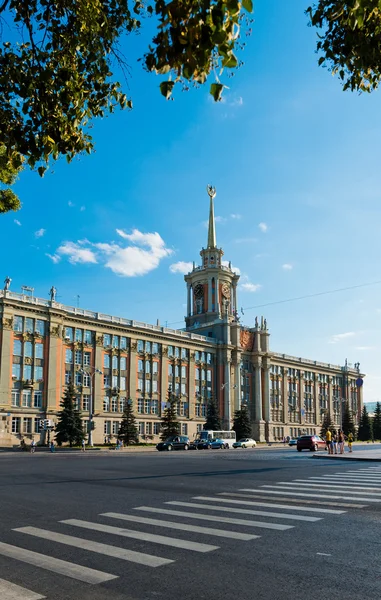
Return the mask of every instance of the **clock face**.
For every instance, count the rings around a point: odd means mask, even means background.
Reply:
[[[225,283],[226,284],[223,284],[221,289],[222,293],[222,295],[226,298],[230,298],[230,289],[229,285]]]
[[[204,294],[204,289],[202,285],[200,284],[196,286],[194,290],[194,294],[195,298],[202,298]]]

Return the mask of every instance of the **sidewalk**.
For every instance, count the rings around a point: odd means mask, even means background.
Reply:
[[[326,452],[314,453],[312,458],[322,459],[352,461],[376,461],[381,462],[381,450],[357,450],[354,446],[354,450],[351,454],[346,450],[345,454],[337,454],[330,455]]]

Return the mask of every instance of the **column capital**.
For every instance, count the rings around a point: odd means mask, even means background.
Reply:
[[[257,355],[257,356],[254,357],[253,362],[255,368],[257,369],[262,367],[262,357]]]

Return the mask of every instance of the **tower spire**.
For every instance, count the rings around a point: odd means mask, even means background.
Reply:
[[[215,228],[214,205],[214,199],[216,195],[216,190],[213,186],[209,185],[207,187],[207,192],[210,198],[210,211],[209,216],[208,235],[208,239],[207,248],[216,248],[216,233]]]

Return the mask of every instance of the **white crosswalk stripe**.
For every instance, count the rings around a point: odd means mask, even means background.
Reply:
[[[381,483],[381,480],[365,477],[360,477],[334,476],[328,475],[330,476],[324,476],[324,479],[328,482],[332,481],[335,482],[350,482],[348,483],[354,482],[374,484],[378,484]]]
[[[254,527],[278,530],[285,530],[293,528],[294,526],[260,522],[219,516],[206,515],[195,513],[165,509],[153,507],[142,506],[134,508],[137,510],[160,514],[164,514],[202,520],[246,526],[247,527]]]
[[[298,486],[302,485],[303,486],[315,488],[337,488],[345,490],[350,489],[354,490],[381,491],[381,487],[377,487],[361,486],[353,485],[346,483],[334,483],[333,481],[328,483],[328,481],[323,479],[324,480],[317,480],[311,481],[307,480],[294,480]]]
[[[300,492],[288,492],[282,489],[283,490],[277,489],[279,490],[261,489],[246,489],[241,491],[248,491],[252,493],[265,494],[277,495],[290,496],[297,496],[309,498],[327,498],[327,494],[308,494]],[[354,498],[350,498],[345,496],[341,496],[329,495],[329,499],[348,500],[354,500]],[[376,499],[362,498],[355,498],[359,501],[376,502],[380,502],[381,500]],[[362,508],[366,505],[357,505],[356,508]]]
[[[331,478],[327,478],[322,476],[323,477],[310,477],[306,480],[303,481],[310,481],[311,483],[318,482],[333,484],[336,482],[345,485],[352,485],[352,481],[353,480]],[[354,478],[353,484],[362,484],[368,486],[372,486],[376,489],[381,489],[381,483],[377,482],[369,481],[371,482],[355,479]],[[293,480],[296,481],[302,481],[302,480]]]
[[[165,545],[172,547],[185,549],[203,553],[216,550],[220,547],[199,542],[192,542],[170,537],[135,531],[102,524],[73,519],[60,521],[65,524],[80,527],[94,531],[102,532],[129,538]]]
[[[203,534],[204,535],[208,535],[245,541],[249,541],[258,538],[258,536],[250,534],[243,533],[220,529],[211,528],[183,523],[174,522],[137,516],[111,512],[107,513],[102,513],[100,516],[113,518],[138,523],[167,528]]]
[[[43,600],[47,596],[43,596],[23,587],[17,585],[3,579],[0,579],[0,596],[1,600]]]
[[[339,485],[330,485],[305,483],[305,484],[300,483],[286,482],[278,482],[277,486],[267,485],[261,486],[268,488],[286,489],[306,491],[310,490],[314,492],[316,487],[323,491],[337,493],[343,488]],[[367,495],[374,497],[381,496],[381,492],[376,492],[368,491],[370,492],[358,491],[351,486],[345,488],[344,491],[345,494],[361,495]],[[340,488],[338,489],[333,489],[331,488]],[[327,490],[324,488],[329,488]]]
[[[274,503],[257,501],[239,500],[240,503],[249,505],[290,510],[297,510],[305,512],[313,512],[331,514],[343,514],[347,511],[332,509],[322,508],[301,506],[301,505],[294,506],[283,504]],[[252,496],[248,494],[237,493],[227,492],[222,492],[217,495],[226,496],[230,496],[242,498],[257,498],[257,496]],[[286,500],[290,502],[290,498]]]
[[[59,559],[22,548],[0,542],[0,555],[15,559],[34,566],[59,574],[90,584],[99,584],[117,578],[117,576]]]
[[[301,498],[293,498],[289,496],[284,496],[274,495],[275,497],[269,500],[276,501],[280,501],[290,503],[290,504],[295,503],[312,504],[326,507],[327,506],[333,506],[343,508],[362,508],[367,505],[360,504],[356,505],[352,503],[341,502],[330,500],[317,500],[315,495],[310,497],[313,499]],[[251,492],[255,494],[270,494],[268,490],[256,489],[246,489],[244,488],[239,490],[242,492]],[[244,497],[258,498],[259,495],[252,496],[249,494],[245,494]],[[259,498],[261,500],[268,499],[268,495],[263,498]]]
[[[68,535],[33,527],[21,527],[13,530],[15,531],[48,540],[86,550],[108,556],[151,567],[158,567],[175,562],[169,559],[158,557],[143,553],[129,550],[122,548]]]
[[[188,502],[170,501],[165,504],[187,507],[194,508],[199,508],[205,510],[212,510],[222,512],[226,512],[244,514],[274,518],[279,518],[289,520],[295,520],[311,522],[315,522],[322,519],[318,517],[311,517],[299,515],[294,515],[247,509],[233,507],[213,506],[202,504]],[[233,502],[235,501],[203,497],[195,497],[194,499],[198,500],[227,502]]]

